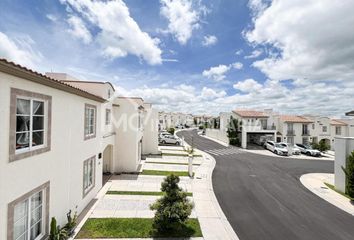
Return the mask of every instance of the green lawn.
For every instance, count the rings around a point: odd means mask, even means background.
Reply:
[[[349,199],[354,201],[354,198],[352,198],[348,195],[334,188],[336,187],[328,183],[325,183],[326,186],[331,189],[335,191],[345,197]]]
[[[189,176],[187,171],[168,171],[152,170],[144,170],[139,174],[146,175],[150,175],[167,176],[173,174],[179,176]]]
[[[202,237],[202,233],[200,227],[198,219],[190,219],[186,222],[187,223],[174,231],[164,234],[155,232],[152,227],[153,219],[137,218],[89,218],[86,222],[76,237],[76,239],[91,238],[137,238],[160,237],[173,237],[177,238],[181,237]]]
[[[145,163],[160,164],[165,164],[180,165],[188,165],[188,163],[183,163],[169,162],[156,162],[150,161]],[[202,164],[192,164],[195,166],[199,166]]]
[[[107,194],[112,195],[139,195],[156,196],[162,196],[163,194],[163,192],[157,192],[141,191],[107,191],[106,195]],[[192,196],[194,195],[190,192],[187,192],[187,196]]]

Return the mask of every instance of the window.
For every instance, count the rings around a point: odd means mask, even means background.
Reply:
[[[51,120],[51,97],[41,94],[31,92],[19,89],[11,88],[11,100],[10,109],[11,113],[10,128],[10,140],[9,157],[10,162],[45,152],[50,150]]]
[[[32,148],[40,147],[44,145],[44,117],[45,119],[44,110],[44,101],[29,99],[17,98],[16,103],[16,151],[25,150],[32,150]]]
[[[287,137],[287,143],[291,144],[289,145],[294,145],[294,137]]]
[[[302,144],[304,145],[308,145],[309,143],[309,139],[306,137],[302,139]]]
[[[9,203],[8,208],[9,215],[8,220],[8,240],[41,240],[46,238],[48,234],[49,208],[49,181],[41,186],[22,196],[13,202]]]
[[[327,132],[327,126],[322,126],[322,130],[323,132]]]
[[[337,126],[336,125],[335,130],[336,135],[341,135],[341,126]]]
[[[92,157],[84,161],[83,168],[83,197],[85,197],[93,188],[95,184],[95,157]]]
[[[105,124],[108,125],[110,124],[111,120],[111,110],[110,109],[106,109]]]
[[[108,95],[107,93],[108,96],[108,100],[111,96],[111,91],[112,90],[108,89]]]
[[[84,138],[85,140],[90,139],[96,137],[96,106],[88,104],[85,104],[85,128],[84,133],[85,131],[85,136]]]

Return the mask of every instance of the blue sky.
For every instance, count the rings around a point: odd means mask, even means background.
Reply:
[[[120,95],[139,95],[162,110],[215,114],[237,108],[272,108],[280,112],[295,114],[306,113],[339,116],[354,107],[353,87],[353,60],[354,56],[352,31],[347,26],[354,22],[347,9],[354,9],[351,0],[338,3],[326,0],[320,3],[316,1],[226,0],[162,0],[158,1],[134,0],[116,0],[102,1],[80,0],[2,0],[0,4],[0,56],[42,72],[50,71],[70,73],[80,79],[110,81],[116,86]],[[343,104],[342,98],[350,100]]]

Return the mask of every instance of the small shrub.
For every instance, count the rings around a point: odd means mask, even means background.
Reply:
[[[201,124],[199,127],[199,130],[203,130],[204,128],[203,124],[202,126]]]
[[[354,198],[354,150],[349,156],[347,160],[347,165],[345,169],[342,165],[342,168],[346,176],[346,194],[348,194],[353,200]]]
[[[229,144],[235,146],[240,146],[240,142],[239,138],[229,138]]]
[[[75,212],[74,216],[71,215],[72,211],[70,210],[67,214],[67,220],[68,222],[64,227],[66,230],[69,236],[70,234],[70,237],[73,233],[73,231],[77,223],[77,213]]]
[[[178,185],[180,180],[178,176],[171,174],[165,178],[161,185],[161,190],[165,195],[150,206],[150,210],[156,210],[154,218],[153,228],[159,233],[165,233],[179,228],[184,225],[186,221],[190,215],[193,208],[193,204],[187,199],[187,193],[182,190]]]
[[[65,240],[69,237],[68,236],[67,232],[65,228],[60,228],[60,227],[57,223],[56,219],[53,217],[52,217],[50,225],[50,231],[49,240]]]
[[[171,135],[174,135],[175,131],[175,128],[172,128],[172,127],[167,130]]]

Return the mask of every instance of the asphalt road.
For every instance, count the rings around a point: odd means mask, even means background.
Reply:
[[[184,131],[178,133],[179,137],[183,135],[186,141],[191,144],[193,135],[193,143],[196,148],[210,153],[216,159],[216,165],[212,177],[214,190],[220,205],[233,228],[241,240],[342,240],[354,240],[354,217],[323,200],[305,188],[298,179],[302,174],[318,172],[325,173],[333,173],[334,165],[332,161],[289,159],[259,155],[238,150],[232,147],[227,148],[211,140],[198,136],[196,131]]]

